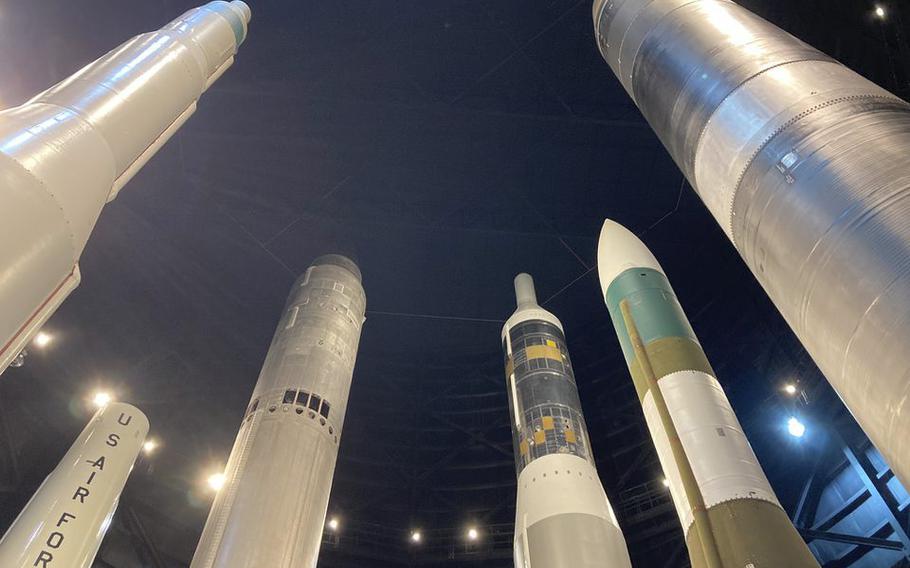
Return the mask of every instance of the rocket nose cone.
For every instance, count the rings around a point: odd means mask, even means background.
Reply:
[[[597,256],[599,278],[603,294],[606,295],[607,290],[612,281],[623,272],[631,268],[651,268],[663,273],[662,269],[654,256],[642,241],[634,234],[623,226],[607,218],[604,223],[599,238]]]

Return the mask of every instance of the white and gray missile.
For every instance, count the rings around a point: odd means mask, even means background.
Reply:
[[[79,258],[103,208],[195,112],[198,97],[227,70],[246,35],[251,10],[242,1],[216,1],[192,10],[157,31],[139,35],[23,105],[0,112],[0,374],[16,358],[80,281]]]
[[[601,53],[739,253],[851,412],[906,486],[910,480],[910,257],[910,104],[733,2],[721,0],[595,0],[593,13],[597,40]]]
[[[515,568],[629,568],[631,564],[624,538],[597,472],[562,325],[555,316],[538,305],[532,277],[522,273],[515,278],[517,309],[501,330],[518,482],[514,546]]]
[[[292,289],[225,469],[225,482],[216,497],[190,568],[315,568],[317,562],[366,305],[359,268],[344,256],[328,255],[316,259]]]
[[[129,404],[114,402],[98,410],[61,461],[45,480],[0,541],[0,565],[4,568],[90,568],[113,517],[123,488],[141,450],[149,428],[148,420],[142,412]]]
[[[609,219],[603,225],[598,247],[598,268],[603,295],[628,366],[682,526],[693,567],[818,568],[818,564],[779,503],[714,372],[662,268],[646,246],[633,233]]]

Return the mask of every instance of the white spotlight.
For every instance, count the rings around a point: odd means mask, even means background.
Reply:
[[[886,11],[884,7],[879,5],[880,6],[876,6],[875,11],[875,15],[879,18],[884,20],[887,14]]]
[[[413,531],[411,534],[410,539],[412,543],[420,543],[422,539],[422,535],[420,531]]]
[[[108,393],[103,391],[99,391],[94,395],[93,399],[93,403],[97,408],[102,408],[108,405],[112,400],[112,396]]]
[[[45,332],[41,331],[35,335],[33,342],[37,347],[42,348],[46,347],[52,340],[51,335]]]
[[[476,541],[479,537],[479,533],[477,529],[472,527],[468,529],[467,536],[468,540],[472,541]]]
[[[806,430],[806,426],[799,420],[795,417],[790,417],[787,423],[787,426],[789,434],[797,438],[801,438],[805,434]]]
[[[798,390],[795,384],[789,383],[784,386],[783,389],[786,394],[791,395],[791,396],[796,394]]]
[[[155,440],[150,439],[146,441],[143,445],[143,452],[147,455],[151,454],[156,449],[158,445]]]
[[[340,525],[340,523],[337,517],[334,517],[329,520],[328,524],[328,528],[333,531],[333,532],[338,530]]]
[[[226,477],[224,473],[219,472],[211,475],[208,477],[207,482],[208,486],[213,490],[217,492],[225,485]]]
[[[668,479],[667,478],[663,478],[662,481],[663,486],[667,488],[671,487],[670,486],[670,483]]]

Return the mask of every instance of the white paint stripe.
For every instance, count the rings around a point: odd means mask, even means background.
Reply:
[[[757,499],[780,505],[719,383],[714,377],[699,371],[680,371],[661,378],[658,383],[704,499],[707,508],[736,499]],[[662,427],[650,391],[643,402],[645,414],[660,460],[668,479],[675,504],[684,528],[688,530],[693,520],[689,505],[685,498],[678,470],[672,458],[668,438]]]

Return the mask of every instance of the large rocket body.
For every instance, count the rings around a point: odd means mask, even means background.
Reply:
[[[120,495],[148,433],[149,423],[143,413],[129,404],[112,403],[98,411],[54,470],[49,475],[0,541],[0,565],[4,568],[87,568],[91,566],[117,507]]]
[[[358,267],[345,257],[330,255],[318,258],[293,286],[225,470],[226,482],[217,495],[192,562],[191,568],[316,568],[333,477],[364,315],[366,300]]]
[[[756,568],[796,567],[817,568],[818,564],[780,505],[660,265],[643,243],[625,228],[609,220],[603,225],[598,250],[598,268],[605,299],[634,383],[686,537],[693,567],[731,567],[752,566]]]
[[[232,64],[235,52],[246,35],[250,12],[243,2],[216,1],[190,11],[158,31],[137,36],[21,106],[0,112],[0,340],[0,373],[10,364],[81,280],[78,261],[104,205],[113,198],[195,111],[197,98]]]
[[[597,41],[604,57],[706,205],[856,419],[905,484],[910,483],[910,377],[910,265],[910,105],[733,2],[722,0],[595,0],[594,17]]]
[[[533,282],[528,274],[520,274],[515,281],[518,308],[504,326],[502,336],[518,481],[514,549],[515,568],[627,568],[631,566],[625,541],[597,473],[562,325],[554,315],[537,305]]]

